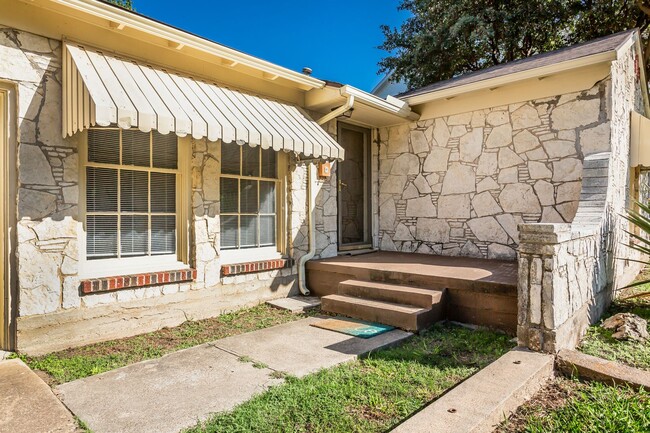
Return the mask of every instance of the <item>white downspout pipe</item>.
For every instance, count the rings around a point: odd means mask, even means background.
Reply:
[[[332,111],[318,120],[317,123],[318,125],[322,125],[333,119],[343,115],[348,111],[353,108],[355,100],[355,95],[348,95],[347,98],[346,103],[340,107]]]
[[[314,162],[308,162],[306,171],[307,179],[307,203],[308,207],[307,211],[308,223],[308,252],[299,258],[298,263],[298,281],[299,289],[302,295],[306,296],[310,296],[310,291],[307,287],[306,282],[305,268],[306,262],[312,259],[315,254],[315,238],[314,234],[315,226],[314,220],[315,202],[315,188],[316,168]]]

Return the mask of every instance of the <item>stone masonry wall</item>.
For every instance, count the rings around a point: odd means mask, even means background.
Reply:
[[[587,156],[584,161],[584,176],[577,215],[571,224],[525,224],[520,226],[522,241],[519,251],[519,293],[518,336],[519,344],[535,350],[554,352],[563,348],[574,348],[584,334],[588,325],[597,321],[615,295],[615,290],[627,284],[640,270],[639,255],[625,246],[630,240],[627,234],[628,224],[621,216],[630,205],[630,191],[639,189],[630,187],[630,112],[634,110],[645,114],[642,85],[637,67],[638,59],[636,50],[633,46],[611,64],[611,93],[607,99],[607,110],[611,119],[611,151]]]
[[[76,308],[81,306],[82,302],[78,295],[77,263],[79,254],[77,239],[78,171],[77,140],[62,140],[61,133],[61,42],[0,26],[0,78],[16,84],[18,96],[18,186],[17,261],[19,292],[19,315],[23,316],[48,313],[64,308]]]
[[[606,80],[585,91],[432,119],[424,119],[413,123],[380,130],[379,186],[379,236],[381,249],[460,256],[514,259],[519,242],[517,224],[539,222],[559,223],[572,221],[578,205],[584,156],[609,149],[609,123],[607,103],[610,82]]]
[[[18,278],[17,296],[18,300],[17,327],[19,348],[25,348],[37,340],[41,352],[62,343],[41,338],[47,334],[56,335],[55,324],[68,345],[128,335],[172,325],[191,317],[208,317],[233,308],[296,292],[297,267],[221,278],[219,252],[219,199],[220,143],[184,138],[179,140],[179,146],[191,146],[191,162],[190,265],[197,269],[197,279],[194,283],[168,284],[86,295],[80,293],[80,260],[84,252],[80,252],[78,239],[85,234],[79,216],[79,167],[78,149],[83,139],[83,132],[63,140],[61,133],[61,42],[6,27],[0,27],[0,79],[16,84],[18,92],[18,210],[16,259]],[[289,254],[296,260],[307,251],[306,188],[305,164],[297,164],[296,156],[291,155],[286,181],[286,207]],[[334,168],[332,177],[317,181],[316,194],[317,208],[315,213],[317,258],[336,255],[336,177]],[[98,327],[94,332],[77,332],[77,322],[92,327],[90,320]],[[326,127],[335,136],[335,121]],[[136,315],[135,305],[144,310]],[[186,310],[185,301],[194,306]],[[120,318],[130,316],[128,323]]]

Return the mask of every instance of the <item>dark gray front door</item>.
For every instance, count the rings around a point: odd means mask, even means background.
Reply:
[[[370,202],[370,130],[352,125],[339,122],[338,133],[339,144],[345,149],[345,159],[338,164],[337,172],[338,180],[338,226],[339,250],[363,248],[369,247],[371,243],[370,237],[371,229]]]

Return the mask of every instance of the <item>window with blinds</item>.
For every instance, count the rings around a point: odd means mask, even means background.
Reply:
[[[222,144],[220,194],[221,248],[227,250],[276,246],[277,222],[276,202],[279,189],[277,154],[271,149],[264,150],[260,147],[241,146],[235,143]]]
[[[178,163],[178,140],[175,134],[162,135],[156,132],[144,133],[138,130],[124,130],[116,128],[90,128],[88,132],[87,160],[85,164],[86,188],[86,250],[87,260],[168,255],[177,254],[177,194],[179,170]]]

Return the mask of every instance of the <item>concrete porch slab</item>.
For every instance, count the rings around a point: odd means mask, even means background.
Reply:
[[[0,432],[25,433],[41,432],[46,433],[70,433],[78,431],[77,423],[70,412],[65,408],[52,392],[49,386],[31,370],[19,359],[0,361],[0,414]]]
[[[307,310],[320,307],[321,301],[319,297],[303,296],[297,296],[293,297],[283,298],[267,301],[266,304],[283,310],[287,310],[293,313],[302,313]]]
[[[274,370],[283,371],[298,376],[354,359],[359,355],[399,342],[412,334],[397,330],[366,340],[335,332],[315,328],[308,325],[319,318],[308,318],[302,320],[228,338],[170,354],[161,358],[135,364],[102,374],[60,385],[57,390],[63,402],[96,433],[110,433],[127,432],[154,433],[177,432],[207,418],[212,413],[229,410],[282,380],[271,378]],[[240,357],[266,364],[269,368],[257,368]]]
[[[436,432],[457,433],[491,433],[500,422],[533,395],[553,376],[554,356],[516,348],[510,351],[479,372],[472,376],[395,428],[391,433],[423,433]]]
[[[353,337],[340,333],[309,326],[312,323],[320,321],[324,317],[312,317],[298,321],[237,336],[227,338],[211,343],[216,347],[241,356],[246,355],[259,362],[266,364],[272,369],[290,374],[298,377],[351,360],[370,352],[397,344],[414,334],[397,329],[368,339]]]

